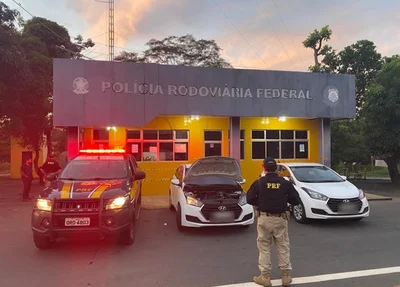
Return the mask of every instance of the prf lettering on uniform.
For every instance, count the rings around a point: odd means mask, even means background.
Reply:
[[[279,189],[281,184],[279,183],[267,183],[267,188],[272,189]]]

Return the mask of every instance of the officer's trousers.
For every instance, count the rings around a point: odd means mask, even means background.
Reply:
[[[290,245],[288,231],[288,221],[283,217],[277,217],[269,216],[262,214],[258,218],[257,227],[258,235],[257,240],[257,244],[259,251],[259,268],[262,273],[269,273],[271,269],[271,246],[273,242],[276,246],[278,261],[278,265],[281,270],[292,270],[290,259]]]

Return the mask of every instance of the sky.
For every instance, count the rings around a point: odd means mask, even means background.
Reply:
[[[130,52],[139,52],[146,49],[146,42],[153,38],[160,39],[170,36],[179,36],[191,34],[198,39],[214,39],[222,49],[222,56],[236,68],[296,71],[306,71],[309,66],[313,64],[313,50],[304,48],[302,43],[313,30],[328,24],[334,33],[329,43],[334,49],[339,50],[360,40],[367,39],[373,41],[377,47],[378,52],[387,57],[400,52],[400,0],[337,0],[333,1],[323,0],[115,0],[115,56],[123,50]],[[108,4],[99,2],[103,0],[15,0],[33,15],[42,17],[55,21],[68,29],[71,36],[81,35],[85,38],[91,38],[97,45],[85,53],[86,56],[98,60],[107,60],[108,30]],[[24,20],[32,17],[11,0],[2,0],[12,8],[20,10]]]

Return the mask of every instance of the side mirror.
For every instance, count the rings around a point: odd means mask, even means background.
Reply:
[[[342,176],[341,177],[343,180],[347,180],[347,176],[340,175]]]
[[[242,184],[246,183],[246,179],[243,179],[237,183]]]
[[[181,185],[178,179],[177,178],[173,178],[172,180],[171,178],[171,183],[174,185],[178,186],[182,186]]]
[[[56,180],[57,176],[56,173],[50,173],[48,174],[47,174],[45,178],[46,178],[47,181],[52,181]]]
[[[135,180],[142,180],[146,178],[146,173],[142,171],[136,171],[134,177]]]

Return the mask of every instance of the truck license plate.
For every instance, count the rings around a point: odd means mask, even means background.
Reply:
[[[90,226],[90,218],[65,218],[65,226]]]

